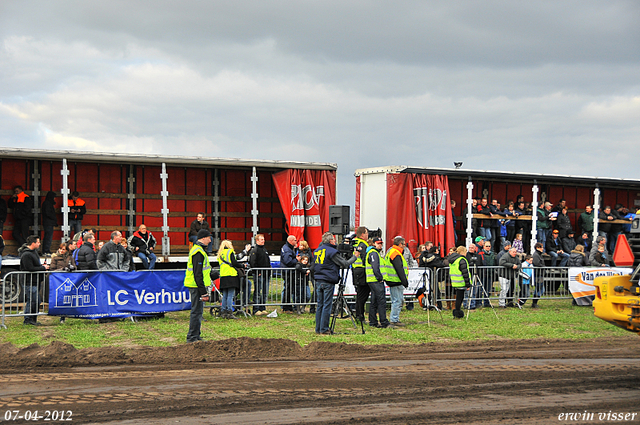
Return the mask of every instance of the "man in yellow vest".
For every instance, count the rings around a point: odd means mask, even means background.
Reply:
[[[187,343],[196,342],[202,340],[200,333],[203,308],[203,302],[209,302],[209,296],[206,288],[211,286],[211,266],[205,250],[211,241],[211,235],[208,230],[202,229],[197,232],[197,240],[190,250],[187,268],[183,285],[189,289],[191,300],[191,308],[189,328],[187,336]]]
[[[354,239],[353,244],[356,251],[361,254],[352,266],[353,281],[356,292],[356,319],[362,322],[364,322],[365,305],[370,294],[370,288],[366,280],[365,267],[364,262],[367,248],[368,230],[365,226],[361,226],[356,229],[356,236]]]
[[[453,313],[453,318],[461,318],[465,316],[461,308],[465,293],[471,286],[471,281],[469,273],[469,266],[467,258],[466,260],[467,250],[464,246],[459,246],[456,251],[450,254],[446,258],[446,262],[448,262],[450,268],[449,271],[452,285],[456,298]]]
[[[391,303],[390,322],[392,326],[405,326],[399,321],[399,316],[404,296],[404,288],[408,288],[408,265],[406,260],[403,255],[404,249],[407,246],[404,237],[398,236],[393,239],[393,246],[387,254],[386,259],[389,264],[386,268],[388,272],[385,280],[390,290]]]
[[[369,312],[369,326],[379,328],[386,328],[390,326],[389,322],[386,317],[386,298],[384,276],[386,271],[385,266],[385,259],[381,254],[383,243],[382,238],[376,237],[372,241],[373,246],[368,248],[365,263],[366,281],[370,288],[371,294],[371,302]]]

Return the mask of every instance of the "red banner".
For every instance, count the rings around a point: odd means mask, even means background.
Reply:
[[[287,223],[287,231],[289,235],[294,235],[298,240],[305,239],[313,250],[321,243],[322,234],[329,229],[329,206],[335,204],[336,172],[327,170],[305,170],[291,169],[273,174],[273,180]]]
[[[386,246],[391,246],[393,237],[400,235],[406,239],[408,245],[413,252],[418,245],[429,241],[441,246],[441,252],[443,256],[447,254],[449,248],[455,246],[454,237],[454,231],[447,176],[405,173],[387,175],[387,235]]]

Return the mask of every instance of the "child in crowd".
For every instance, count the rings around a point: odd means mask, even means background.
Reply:
[[[596,253],[594,257],[595,261],[603,267],[608,267],[609,265],[609,261],[607,258],[605,251],[605,246],[603,245],[599,245],[598,248],[598,253]]]
[[[524,254],[523,235],[519,233],[515,235],[515,238],[513,242],[512,247],[516,249],[517,253],[517,254],[521,259],[523,258],[525,253]]]
[[[533,265],[533,258],[529,253],[525,257],[525,261],[522,263],[521,274],[520,294],[518,302],[520,306],[523,306],[526,302],[530,295],[530,291],[534,282],[533,277],[534,272]]]
[[[293,296],[295,304],[297,304],[294,309],[298,314],[303,314],[305,311],[305,305],[309,300],[308,295],[308,290],[310,275],[310,270],[309,257],[306,255],[300,255],[295,267],[296,273],[294,292]]]

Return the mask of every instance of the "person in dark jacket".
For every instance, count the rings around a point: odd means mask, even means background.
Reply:
[[[78,270],[98,270],[96,253],[94,247],[95,241],[95,237],[92,233],[88,233],[83,238],[84,242],[82,246],[77,249],[77,253],[74,252],[74,255],[76,262]]]
[[[425,249],[418,258],[418,267],[426,267],[430,268],[432,274],[437,273],[437,270],[445,267],[443,259],[440,254],[440,248],[436,246],[431,241],[425,242]],[[428,295],[429,299],[429,303],[432,307],[434,305],[432,295],[435,292],[437,302],[435,304],[440,311],[443,308],[441,300],[441,295],[438,283],[435,286],[435,291],[429,291]],[[448,298],[453,295],[451,292],[451,285],[446,286],[447,291],[446,296]],[[444,275],[439,272],[440,277]],[[449,307],[451,303],[449,302]]]
[[[354,250],[354,255],[350,260],[345,260],[343,256],[339,254],[336,245],[335,236],[329,232],[325,232],[322,237],[322,242],[318,248],[314,251],[314,256],[316,260],[312,265],[312,272],[316,281],[316,298],[317,300],[315,334],[329,335],[333,334],[329,328],[329,323],[335,286],[340,282],[340,269],[345,269],[355,262],[360,253]]]
[[[293,307],[291,304],[291,290],[294,284],[295,278],[295,273],[294,269],[297,262],[297,256],[296,252],[297,244],[297,238],[293,235],[289,235],[286,242],[281,249],[281,254],[280,267],[290,269],[283,272],[284,285],[282,299],[283,303],[282,307],[282,311],[286,313],[293,313]]]
[[[36,274],[32,275],[28,274],[24,276],[24,289],[25,293],[24,304],[25,308],[24,312],[25,316],[24,321],[24,325],[37,325],[37,314],[40,302],[39,297],[39,288],[40,284],[45,282],[43,275]],[[41,265],[37,251],[40,246],[40,239],[36,236],[32,235],[27,237],[26,242],[27,247],[20,254],[20,271],[37,272],[45,271],[49,269],[48,264]]]
[[[471,244],[466,252],[466,258],[468,262],[469,272],[471,275],[471,280],[473,284],[474,279],[479,277],[478,275],[480,272],[480,267],[484,266],[483,258],[478,252],[478,248],[476,244]],[[471,310],[475,309],[477,304],[482,305],[482,300],[478,301],[480,289],[479,288],[473,288],[468,294],[469,298],[466,303],[467,308],[471,309]]]
[[[592,234],[594,227],[593,223],[594,219],[594,214],[592,205],[586,205],[585,212],[581,213],[578,220],[578,225],[582,233],[588,233],[588,239],[592,239]]]
[[[371,293],[371,301],[369,311],[369,326],[377,328],[386,328],[390,326],[386,316],[386,299],[383,270],[381,270],[383,241],[378,237],[372,238],[372,242],[371,246],[367,248],[366,255],[366,271],[365,269],[367,283],[370,285]]]
[[[565,267],[569,258],[569,254],[563,250],[560,242],[559,235],[559,231],[557,230],[553,230],[546,242],[546,253],[552,257],[551,267],[555,267],[557,264],[558,257],[562,258],[558,267]]]
[[[532,300],[532,304],[531,308],[539,308],[538,303],[539,298],[544,294],[543,269],[545,266],[544,258],[542,257],[544,250],[544,246],[539,242],[534,245],[535,250],[533,256],[533,265],[536,269],[534,272],[535,277],[534,281],[534,286],[532,289],[533,295]]]
[[[604,246],[604,254],[603,258],[609,259],[610,258],[606,248],[607,244],[607,239],[603,236],[598,236],[596,239],[596,244],[591,248],[589,256],[589,263],[591,266],[598,267],[607,266],[608,263],[599,262],[596,258],[600,246]]]
[[[154,269],[157,258],[153,251],[156,245],[156,238],[149,232],[148,232],[145,224],[140,224],[138,231],[134,232],[133,236],[131,239],[131,249],[135,255],[141,259],[144,268],[150,270]]]
[[[57,218],[55,208],[55,192],[49,190],[41,206],[42,212],[42,223],[44,230],[44,237],[42,243],[42,250],[44,255],[51,255],[51,247],[53,236],[54,227],[57,226]]]
[[[572,227],[571,222],[567,214],[569,208],[564,205],[558,213],[556,220],[556,228],[559,232],[559,238],[561,239],[565,238],[568,234]],[[570,252],[569,250],[565,252]]]
[[[111,239],[99,250],[97,257],[98,270],[125,271],[129,271],[130,264],[124,248],[121,245],[122,235],[120,231],[115,231],[111,233]]]
[[[252,273],[254,278],[253,307],[253,315],[258,316],[267,315],[266,308],[267,299],[269,292],[271,270],[266,270],[271,268],[271,264],[269,255],[265,248],[265,238],[263,234],[258,234],[255,238],[256,245],[250,250],[249,257],[249,266],[253,269]]]
[[[211,242],[211,235],[208,230],[201,229],[196,236],[196,241],[190,250],[188,264],[185,276],[184,285],[190,292],[191,307],[189,327],[188,333],[186,339],[188,343],[202,341],[201,334],[201,326],[203,311],[203,303],[209,301],[209,296],[207,288],[212,285],[211,276],[211,267],[208,256],[206,254],[205,249]]]
[[[521,265],[515,248],[510,248],[507,254],[503,255],[499,262],[499,266],[504,268],[500,270],[501,277],[499,279],[501,285],[501,289],[499,299],[499,305],[502,307],[515,307],[514,301],[515,295],[515,285]]]
[[[588,266],[588,262],[584,252],[584,245],[578,245],[570,252],[570,257],[567,263],[568,267],[584,267]]]
[[[9,199],[8,206],[13,211],[14,225],[13,236],[19,246],[22,246],[26,241],[26,239],[29,234],[29,228],[32,215],[33,204],[32,200],[23,190],[22,186],[16,186],[14,189],[14,195]]]
[[[208,222],[204,219],[206,215],[202,212],[197,214],[196,220],[193,221],[190,226],[189,237],[189,241],[193,243],[197,242],[197,235],[200,230],[206,230],[210,233],[210,228]],[[207,247],[206,250],[207,253],[212,253],[213,249],[213,245],[212,238],[210,238],[210,242]]]
[[[74,191],[71,195],[71,199],[67,199],[69,211],[68,216],[68,223],[71,230],[73,231],[74,235],[81,232],[82,228],[82,222],[84,214],[86,214],[86,208],[85,201],[80,198],[78,192]]]
[[[126,261],[130,262],[129,263],[129,267],[127,271],[132,272],[130,271],[135,271],[135,265],[133,259],[133,254],[131,250],[129,248],[127,239],[123,237],[120,243],[120,245],[124,248],[124,252],[126,257]]]
[[[576,245],[581,245],[584,247],[584,251],[585,253],[590,252],[592,243],[592,239],[589,233],[585,232],[584,232],[578,240]]]
[[[309,301],[307,298],[310,276],[310,258],[306,255],[301,255],[296,265],[295,287],[293,297],[296,304],[294,310],[299,314],[304,314],[305,310],[305,304]]]

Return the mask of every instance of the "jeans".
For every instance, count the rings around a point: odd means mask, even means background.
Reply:
[[[34,284],[28,284],[24,286],[25,293],[24,304],[25,308],[24,312],[25,314],[24,323],[37,323],[37,314],[40,302],[39,297],[38,286]]]
[[[265,311],[266,309],[265,305],[267,301],[267,297],[269,292],[270,279],[270,275],[269,271],[255,271],[254,277],[253,308],[254,313],[258,311]]]
[[[69,219],[68,224],[70,228],[70,231],[73,231],[74,235],[78,233],[81,233],[82,229],[82,225],[81,220],[70,220]]]
[[[224,288],[226,289],[222,289],[222,293],[221,310],[224,311],[232,311],[233,309],[233,300],[235,296],[235,288]]]
[[[335,284],[322,281],[316,281],[316,293],[317,305],[315,322],[316,320],[316,333],[321,333],[329,331],[329,323],[332,306],[333,296],[335,288]]]
[[[480,227],[478,230],[480,236],[484,237],[486,241],[491,241],[492,236],[492,232],[490,228],[486,228]]]
[[[609,252],[612,253],[616,250],[615,249],[617,243],[617,239],[618,237],[622,232],[615,231],[610,233],[605,237],[607,237],[608,247]]]
[[[546,241],[548,236],[551,229],[537,229],[537,242],[542,243],[544,249],[545,248],[546,250]]]
[[[143,252],[138,252],[137,255],[141,260],[143,264],[144,269],[148,269],[150,270],[154,269],[157,258],[155,254],[151,251],[148,255]]]
[[[565,267],[568,262],[570,255],[564,252],[559,254],[555,252],[552,251],[547,253],[551,256],[551,266],[554,267],[556,266],[559,255],[561,257],[561,261],[559,265],[559,267]]]
[[[191,301],[191,310],[190,315],[189,328],[187,336],[187,342],[194,342],[200,340],[200,336],[201,322],[203,311],[203,303],[200,298],[201,298],[198,288],[189,288],[190,295]]]
[[[374,326],[378,324],[385,326],[389,323],[386,317],[386,300],[385,287],[383,282],[369,283],[371,295],[371,301],[369,311],[369,325]]]
[[[53,237],[54,227],[55,226],[50,226],[46,225],[48,226],[44,226],[44,235],[42,243],[42,252],[45,253],[51,253],[51,246]]]
[[[526,302],[530,295],[530,284],[527,284],[521,283],[520,288],[520,292],[519,301],[518,301],[521,306],[525,305]]]
[[[212,253],[213,251],[213,238],[210,240],[212,240],[208,245],[206,251],[208,253]],[[194,236],[189,236],[189,241],[195,244],[197,241],[197,235],[192,235]]]
[[[399,285],[390,287],[391,304],[390,323],[396,323],[400,321],[399,316],[402,305],[404,289],[405,286]]]
[[[292,288],[295,284],[295,270],[283,270],[283,278],[282,303],[283,303],[282,308],[283,311],[293,311],[293,306],[291,305],[292,299]]]

